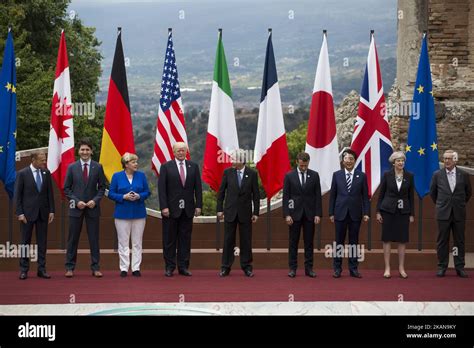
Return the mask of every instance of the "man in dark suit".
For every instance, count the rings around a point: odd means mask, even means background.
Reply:
[[[342,258],[340,255],[344,249],[346,233],[348,230],[349,234],[350,255],[348,255],[350,276],[357,278],[362,277],[358,270],[358,255],[353,255],[357,249],[360,225],[362,220],[365,222],[369,220],[369,215],[370,205],[368,197],[368,187],[366,175],[362,172],[354,169],[355,162],[357,158],[356,154],[352,149],[348,149],[343,152],[343,163],[344,169],[334,172],[332,182],[330,193],[329,210],[330,221],[335,223],[336,237],[336,249],[334,252],[334,278],[340,278],[342,271]]]
[[[71,278],[76,265],[77,255],[77,251],[84,218],[86,223],[91,255],[91,265],[92,275],[99,278],[103,276],[100,270],[99,226],[100,214],[100,202],[105,192],[106,180],[102,166],[97,162],[91,160],[93,151],[91,142],[84,139],[79,142],[79,155],[81,159],[69,165],[66,175],[64,186],[64,192],[69,200],[69,232],[67,244],[66,264],[65,265],[66,271],[65,276]]]
[[[247,277],[253,277],[252,258],[252,223],[256,222],[258,218],[260,197],[259,193],[257,172],[245,165],[246,161],[246,153],[242,150],[238,150],[232,156],[232,167],[228,168],[224,171],[222,180],[217,197],[217,216],[220,220],[225,219],[225,230],[221,272],[218,274],[222,277],[229,275],[234,259],[234,250],[236,242],[236,232],[237,226],[239,226],[240,240],[240,259],[241,267]]]
[[[303,229],[305,265],[305,275],[313,278],[317,276],[313,269],[313,257],[314,251],[313,244],[315,224],[319,224],[322,216],[322,202],[320,180],[319,174],[315,171],[308,169],[310,158],[309,154],[302,152],[297,155],[296,163],[298,168],[287,173],[284,179],[283,196],[283,212],[286,223],[289,225],[289,271],[288,276],[292,278],[296,277],[298,247],[301,231],[301,226]]]
[[[188,149],[187,145],[183,142],[178,142],[173,145],[174,159],[163,164],[160,169],[160,174],[158,182],[158,189],[159,199],[162,217],[163,231],[163,250],[165,262],[165,276],[169,277],[173,276],[173,272],[176,267],[176,253],[177,255],[177,264],[179,274],[186,276],[192,275],[189,269],[193,216],[200,216],[202,207],[202,187],[200,173],[198,165],[191,161],[185,160]]]
[[[36,230],[36,240],[38,247],[38,265],[37,276],[48,280],[50,276],[46,271],[47,232],[48,224],[53,221],[55,209],[52,182],[50,173],[46,168],[46,156],[44,152],[36,152],[31,155],[31,165],[20,170],[17,174],[15,185],[16,214],[21,224],[21,245],[30,246],[34,226]],[[28,255],[23,255],[20,259],[20,280],[26,280],[30,262]]]
[[[445,167],[435,172],[433,175],[430,187],[430,194],[433,201],[436,205],[436,213],[438,224],[437,252],[438,260],[438,268],[437,277],[444,277],[448,266],[449,252],[449,241],[450,231],[453,231],[454,246],[456,250],[453,250],[454,263],[457,275],[465,279],[468,276],[464,270],[465,262],[465,235],[466,205],[471,196],[472,192],[469,175],[456,166],[458,156],[457,153],[451,150],[446,150],[443,156]]]

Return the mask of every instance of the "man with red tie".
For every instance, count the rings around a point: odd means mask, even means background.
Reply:
[[[163,227],[163,251],[165,263],[165,276],[172,277],[177,264],[179,274],[186,276],[192,275],[189,269],[193,216],[200,216],[202,207],[202,187],[200,173],[198,165],[191,161],[186,160],[186,156],[188,148],[185,142],[177,142],[173,146],[174,159],[163,164],[160,169],[160,174],[158,182],[158,191]]]
[[[105,193],[106,181],[105,175],[101,164],[92,160],[91,158],[93,151],[91,142],[84,139],[79,142],[79,152],[80,159],[69,166],[66,175],[64,186],[64,192],[69,200],[69,232],[67,244],[66,265],[65,263],[66,272],[65,276],[71,278],[76,265],[78,245],[84,219],[85,217],[86,223],[91,255],[91,270],[94,277],[102,277],[100,270],[99,226],[100,212],[100,201]]]

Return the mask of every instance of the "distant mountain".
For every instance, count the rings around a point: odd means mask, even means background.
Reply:
[[[210,82],[212,78],[218,28],[223,27],[223,37],[236,107],[249,109],[258,106],[268,28],[273,27],[273,39],[283,103],[287,106],[310,100],[323,29],[327,29],[335,101],[339,102],[351,89],[359,90],[368,49],[370,28],[375,30],[379,56],[386,92],[395,78],[396,36],[396,0],[332,0],[225,0],[130,2],[105,1],[87,2],[73,0],[69,8],[71,15],[77,14],[87,26],[97,27],[96,36],[102,41],[103,75],[101,82],[101,91],[97,97],[98,103],[105,103],[116,37],[116,27],[121,25],[125,56],[128,62],[127,71],[132,112],[134,117],[146,117],[156,115],[166,41],[167,28],[172,27],[181,87],[190,89],[182,92],[185,109],[192,107],[207,109],[210,101]]]

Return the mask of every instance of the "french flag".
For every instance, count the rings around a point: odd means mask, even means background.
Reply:
[[[333,173],[340,169],[338,150],[338,145],[333,100],[332,87],[326,34],[324,30],[323,40],[321,48],[316,72],[309,118],[306,145],[305,150],[310,156],[310,161],[309,168],[318,172],[320,178],[322,195],[330,190]]]
[[[260,107],[259,111],[257,131],[254,158],[263,186],[267,195],[267,199],[271,199],[283,186],[284,176],[290,169],[288,150],[284,125],[282,108],[274,54],[273,50],[271,29],[269,29],[269,34],[266,52]]]

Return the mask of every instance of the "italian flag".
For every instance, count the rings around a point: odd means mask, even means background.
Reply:
[[[204,156],[203,171],[203,179],[213,190],[217,192],[219,188],[224,170],[231,166],[230,154],[239,148],[230,83],[226,60],[222,40],[222,30],[219,30],[218,40],[215,63],[208,126]]]

